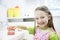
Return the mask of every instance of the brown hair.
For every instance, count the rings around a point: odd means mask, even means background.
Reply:
[[[55,30],[53,23],[53,20],[52,15],[48,8],[45,6],[40,6],[42,7],[37,7],[35,10],[35,11],[40,10],[45,12],[49,14],[47,15],[51,15],[51,19],[49,21],[48,19],[48,24],[47,24],[49,28],[53,28],[54,32]],[[35,28],[34,31],[36,28],[35,26]],[[36,25],[36,24],[35,23],[35,25]]]

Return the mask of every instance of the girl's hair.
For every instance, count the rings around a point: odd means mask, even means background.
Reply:
[[[42,7],[37,7],[35,10],[35,11],[40,10],[45,12],[49,14],[47,15],[50,15],[51,17],[49,21],[48,19],[48,24],[47,24],[49,28],[53,28],[54,32],[55,30],[53,23],[53,20],[51,13],[47,7],[45,6],[40,6]],[[36,26],[36,23],[35,24]],[[35,28],[36,30],[36,27]]]

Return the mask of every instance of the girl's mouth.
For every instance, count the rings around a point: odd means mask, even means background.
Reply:
[[[43,23],[45,22],[41,22],[37,24],[42,25],[45,24]]]

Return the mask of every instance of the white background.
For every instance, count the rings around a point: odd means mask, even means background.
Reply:
[[[5,27],[6,27],[7,23],[7,9],[9,8],[13,8],[17,5],[20,5],[18,6],[22,9],[21,10],[20,16],[21,15],[20,17],[25,18],[29,17],[27,18],[33,18],[34,16],[34,10],[37,6],[46,5],[50,10],[53,16],[54,22],[53,20],[55,28],[59,36],[60,36],[60,30],[59,32],[60,28],[60,2],[59,4],[60,0],[42,0],[44,1],[38,0],[28,0],[30,1],[26,0],[8,0],[10,1],[6,0],[1,0],[0,3],[0,22],[2,22],[1,26],[2,25]],[[33,27],[34,23],[32,22],[23,24],[20,25],[24,25],[31,26],[32,25]],[[14,23],[13,25],[15,25]],[[28,15],[29,15],[29,16],[28,17]],[[30,25],[27,25],[28,24]],[[3,27],[1,27],[1,28],[2,28]]]

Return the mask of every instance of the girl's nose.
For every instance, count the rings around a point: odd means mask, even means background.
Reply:
[[[38,20],[39,23],[44,21],[41,19]]]
[[[43,21],[41,20],[43,19],[38,19],[39,22]]]

